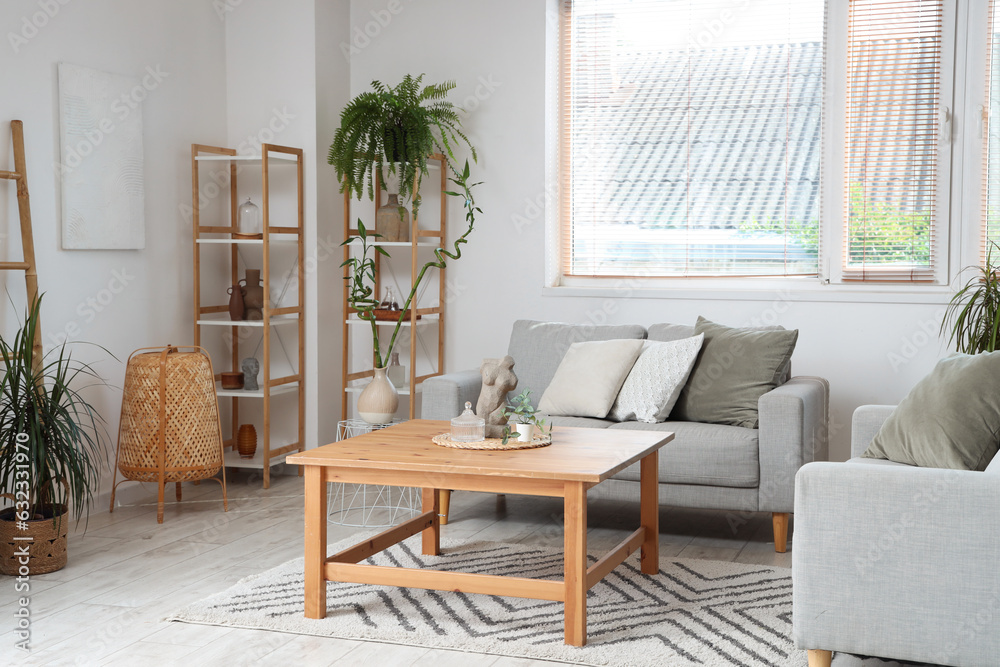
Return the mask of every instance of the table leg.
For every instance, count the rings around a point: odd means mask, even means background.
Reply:
[[[565,593],[564,622],[565,644],[582,647],[586,643],[587,550],[587,506],[586,489],[582,483],[568,481],[565,485],[564,508],[565,539],[564,552],[565,563],[564,570]]]
[[[641,546],[641,571],[645,574],[657,574],[659,570],[658,527],[659,506],[658,501],[658,451],[653,451],[641,460],[640,467],[640,496],[641,500],[640,513],[640,524],[645,530],[644,540]]]
[[[439,555],[440,551],[440,518],[439,514],[440,504],[440,490],[432,488],[422,488],[421,492],[422,500],[422,512],[431,512],[433,516],[433,523],[430,527],[422,531],[422,553],[425,555]]]
[[[320,466],[304,466],[305,524],[305,564],[304,568],[305,582],[305,617],[317,619],[326,617],[326,591],[324,569],[327,556],[327,499],[324,478],[324,469]]]

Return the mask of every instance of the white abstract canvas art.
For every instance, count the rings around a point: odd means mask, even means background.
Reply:
[[[61,62],[58,71],[61,144],[61,161],[59,166],[62,188],[62,248],[67,249],[143,249],[145,244],[142,105],[135,91],[144,89],[139,80]]]

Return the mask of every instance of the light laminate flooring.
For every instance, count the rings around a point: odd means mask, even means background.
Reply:
[[[0,665],[181,665],[191,667],[206,665],[339,665],[535,667],[554,663],[404,646],[168,622],[161,620],[186,604],[223,590],[238,580],[303,555],[303,481],[299,476],[272,476],[271,489],[262,490],[259,476],[229,471],[229,512],[223,513],[218,483],[184,484],[184,501],[167,503],[164,524],[156,524],[156,486],[144,484],[138,500],[117,508],[113,514],[96,508],[86,524],[70,530],[68,567],[56,572],[30,578],[31,653],[16,650],[12,616],[17,604],[13,578],[0,576]],[[773,549],[770,514],[661,508],[661,556],[699,558],[791,567],[791,552],[777,555]],[[453,494],[450,523],[442,529],[446,537],[536,544],[562,548],[561,500],[508,495],[501,505],[493,495],[461,492]],[[638,504],[596,499],[588,504],[588,542],[596,548],[610,548],[634,529],[638,520]],[[328,537],[331,544],[364,530],[330,523]]]

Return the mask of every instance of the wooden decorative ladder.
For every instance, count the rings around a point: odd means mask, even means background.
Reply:
[[[14,157],[14,171],[0,170],[0,178],[15,181],[17,185],[17,196],[23,256],[23,260],[19,262],[0,262],[0,271],[24,271],[27,294],[27,304],[29,308],[34,304],[38,294],[37,275],[34,252],[25,157],[22,120],[12,120],[10,124]],[[36,326],[33,344],[33,363],[35,371],[39,371],[43,362],[42,351],[41,326]]]

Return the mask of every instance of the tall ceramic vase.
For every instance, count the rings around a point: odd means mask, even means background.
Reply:
[[[358,411],[361,418],[367,422],[375,424],[383,424],[391,422],[399,405],[399,396],[397,391],[386,375],[386,367],[374,369],[374,377],[361,393],[358,400]]]

